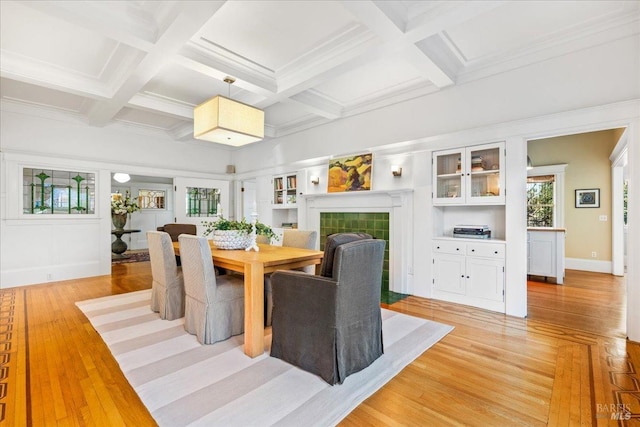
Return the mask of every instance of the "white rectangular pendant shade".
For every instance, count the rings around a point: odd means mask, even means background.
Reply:
[[[194,138],[235,146],[239,146],[258,141],[264,138],[264,111],[255,108],[245,104],[221,96],[217,96],[194,108]]]

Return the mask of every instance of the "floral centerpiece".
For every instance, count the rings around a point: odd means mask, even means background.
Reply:
[[[252,244],[252,239],[251,234],[255,231],[255,235],[263,235],[269,239],[273,238],[277,240],[278,236],[273,232],[272,228],[256,220],[254,231],[254,224],[247,222],[245,218],[239,221],[235,220],[230,220],[221,216],[215,221],[203,221],[202,224],[205,227],[204,236],[212,235],[213,241],[217,248],[222,249],[244,249],[248,247]]]
[[[111,203],[111,207],[112,221],[116,229],[123,229],[126,223],[127,218],[127,214],[135,212],[140,209],[137,203],[131,201],[128,193],[124,198],[120,195],[113,196]]]

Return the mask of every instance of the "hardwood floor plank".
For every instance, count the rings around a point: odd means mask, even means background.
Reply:
[[[624,280],[610,275],[568,271],[564,286],[529,281],[529,317],[523,319],[441,301],[410,297],[387,306],[392,310],[452,325],[455,329],[359,406],[339,424],[346,426],[451,426],[462,425],[481,426],[608,425],[619,425],[610,415],[620,405],[632,412],[629,426],[640,418],[640,345],[624,340],[625,310]],[[7,364],[9,371],[9,391],[1,403],[10,410],[0,426],[24,426],[30,416],[33,426],[154,426],[155,422],[127,382],[104,342],[74,304],[78,301],[149,288],[151,279],[149,262],[115,265],[111,275],[14,289],[11,362]],[[0,318],[0,335],[3,322],[4,310]]]

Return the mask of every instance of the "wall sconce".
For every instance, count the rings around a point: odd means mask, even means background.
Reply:
[[[318,185],[320,180],[319,176],[311,176],[310,178],[310,182],[315,185]]]
[[[394,177],[400,177],[402,174],[402,167],[398,165],[392,165],[391,170],[392,173]]]

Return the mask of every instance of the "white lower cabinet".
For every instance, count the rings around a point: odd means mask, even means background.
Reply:
[[[565,229],[551,228],[546,229],[538,228],[528,228],[527,252],[528,256],[527,263],[527,274],[538,276],[551,277],[556,277],[556,284],[563,284],[565,272]]]
[[[463,239],[443,238],[433,240],[433,298],[468,305],[500,312],[505,312],[504,295],[505,283],[504,279],[505,255],[505,242],[487,241],[471,241]]]

